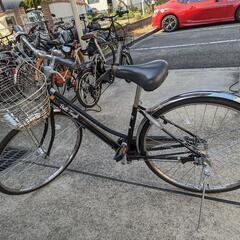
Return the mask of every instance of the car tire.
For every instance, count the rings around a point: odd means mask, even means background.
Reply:
[[[240,22],[240,6],[236,11],[235,16],[235,20],[238,22]]]
[[[178,26],[178,20],[176,16],[174,15],[168,15],[166,16],[162,19],[162,20],[161,24],[162,28],[165,32],[172,32],[176,30],[177,30]]]

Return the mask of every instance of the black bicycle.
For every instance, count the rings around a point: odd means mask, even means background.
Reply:
[[[116,21],[118,19],[117,18],[121,17],[129,12],[128,10],[122,11],[124,10],[117,10],[115,15],[109,16],[102,15],[93,19],[92,20],[88,25],[87,27],[90,31],[94,31],[97,30],[102,37],[107,41],[111,43],[117,48],[118,43],[118,39],[121,38],[125,40],[126,40],[127,35],[126,30],[126,28]],[[110,25],[108,26],[102,27],[99,23],[99,21],[106,21],[106,20],[110,22]]]
[[[101,96],[108,88],[113,82],[115,77],[111,72],[107,71],[106,67],[106,63],[110,64],[121,65],[133,65],[133,61],[129,50],[124,43],[124,39],[119,37],[118,42],[118,46],[116,56],[116,58],[114,53],[114,58],[111,58],[111,62],[107,61],[107,59],[103,59],[102,54],[95,53],[92,57],[90,62],[86,63],[86,68],[82,71],[78,80],[77,92],[77,96],[79,103],[87,109],[91,108],[97,104]]]
[[[135,160],[144,161],[151,170],[162,179],[178,187],[195,192],[205,192],[213,193],[233,190],[240,187],[239,174],[239,142],[240,110],[239,97],[225,92],[192,92],[173,97],[148,110],[140,104],[141,89],[148,91],[154,91],[163,83],[168,74],[168,64],[163,59],[140,65],[128,66],[111,66],[107,71],[119,78],[136,83],[137,87],[129,123],[128,133],[124,134],[109,128],[66,99],[51,87],[51,74],[54,63],[60,63],[71,67],[69,61],[56,57],[50,56],[33,48],[23,33],[18,32],[18,36],[21,40],[35,55],[51,60],[51,65],[45,67],[45,73],[47,77],[50,106],[47,118],[38,118],[40,107],[28,114],[27,120],[20,121],[18,117],[19,112],[3,111],[1,105],[0,112],[0,119],[7,124],[14,125],[16,129],[11,131],[0,144],[0,191],[9,194],[21,194],[30,192],[44,186],[50,182],[66,169],[76,155],[80,147],[84,131],[88,130],[94,134],[101,140],[110,146],[115,152],[114,160],[129,164]],[[141,114],[143,118],[134,136],[137,114]],[[39,80],[32,80],[32,85],[42,86]],[[15,85],[19,81],[23,84],[24,79],[18,76]],[[32,92],[27,99],[33,101]],[[40,97],[35,97],[34,101],[39,102]],[[44,94],[43,88],[39,87]]]

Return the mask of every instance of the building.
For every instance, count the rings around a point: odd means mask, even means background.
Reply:
[[[117,9],[120,3],[123,5],[130,7],[130,6],[134,6],[139,8],[141,3],[141,0],[86,0],[88,5],[92,8],[96,8],[99,11],[107,11],[111,5],[113,9]]]
[[[70,2],[69,0],[48,0],[46,1],[43,0],[43,2],[46,2],[48,5],[51,13],[57,16],[55,17],[58,18],[65,18],[72,17],[73,15],[73,14]],[[85,4],[84,0],[78,0],[76,1],[77,3],[78,11],[81,15],[81,13],[85,13]]]
[[[23,21],[25,14],[25,13],[24,9],[20,8],[16,8],[18,9],[7,10],[4,12],[0,12],[0,36],[4,36],[8,34],[12,31],[12,27],[16,24],[23,26],[24,25],[24,21]]]
[[[1,5],[2,2],[2,6],[1,7],[0,5],[2,11],[5,10],[11,9],[18,8],[20,3],[22,0],[0,0],[1,3],[0,4]],[[5,9],[2,9],[3,8]]]
[[[47,22],[49,29],[51,29],[52,28],[54,19],[57,19],[62,18],[67,21],[69,21],[67,20],[73,17],[73,15],[72,8],[69,0],[42,0],[42,10],[44,17]],[[79,14],[84,14],[86,13],[85,2],[84,0],[76,0]],[[54,13],[55,17],[51,17]]]

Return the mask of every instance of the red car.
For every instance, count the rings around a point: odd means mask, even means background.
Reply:
[[[240,0],[171,0],[163,4],[155,7],[154,13],[152,17],[152,25],[158,28],[162,29],[167,32],[171,32],[181,27],[198,25],[215,23],[220,22],[234,21],[235,20],[240,22]]]

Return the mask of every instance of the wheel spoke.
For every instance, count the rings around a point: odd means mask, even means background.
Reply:
[[[163,135],[167,139],[157,127],[153,123],[147,128],[145,139],[145,149],[152,169],[156,169],[155,173],[173,184],[194,191],[201,191],[202,187],[202,181],[204,177],[204,163],[208,164],[211,171],[207,186],[207,191],[210,192],[230,190],[240,185],[239,169],[240,165],[239,156],[240,156],[239,139],[240,132],[239,111],[224,101],[220,103],[211,100],[204,102],[191,102],[177,105],[164,112],[161,109],[157,118],[164,118],[168,120],[163,126],[166,132],[170,132],[172,135],[181,140],[191,148],[195,149],[203,154],[202,157],[192,155],[192,162],[189,157],[192,153],[185,147],[175,141],[171,142],[169,140],[164,142]],[[168,157],[179,159],[179,161],[171,161]],[[160,133],[158,138],[156,133]],[[180,159],[188,159],[185,161]]]

